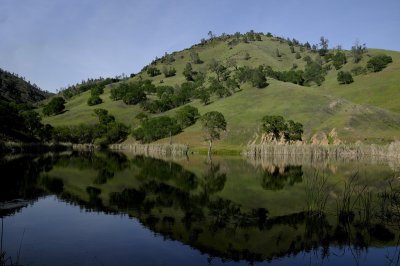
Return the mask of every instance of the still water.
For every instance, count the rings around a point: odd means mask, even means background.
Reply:
[[[2,248],[1,265],[272,265],[398,265],[400,256],[399,238],[400,224],[400,185],[397,165],[389,162],[361,161],[355,162],[286,160],[280,157],[256,162],[238,157],[215,157],[211,162],[200,156],[164,160],[118,153],[82,153],[74,152],[41,156],[21,156],[0,159],[0,215],[2,219]]]

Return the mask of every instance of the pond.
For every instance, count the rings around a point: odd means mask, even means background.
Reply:
[[[28,155],[2,158],[0,162],[0,213],[2,226],[1,245],[1,265],[250,265],[398,265],[400,257],[400,186],[398,166],[391,162],[371,160],[351,161],[308,161],[275,157],[258,161],[235,157],[214,157],[211,162],[204,156],[192,156],[188,158],[170,158],[166,160],[120,153],[69,152],[60,154],[49,154],[37,157]]]

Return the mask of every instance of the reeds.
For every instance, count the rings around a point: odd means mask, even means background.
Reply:
[[[331,160],[336,161],[367,161],[373,163],[389,162],[391,167],[398,168],[400,169],[400,142],[394,142],[389,145],[377,145],[373,144],[369,145],[344,144],[336,145],[297,144],[293,145],[287,144],[270,144],[250,145],[246,147],[244,154],[246,157],[254,161],[272,161],[270,160],[289,162],[293,164],[297,164],[305,162],[309,164]]]

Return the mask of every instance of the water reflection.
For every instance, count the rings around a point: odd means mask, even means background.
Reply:
[[[78,205],[85,210],[127,214],[138,219],[143,225],[168,239],[178,240],[210,256],[236,261],[245,260],[250,263],[297,255],[303,252],[317,252],[322,259],[330,257],[332,248],[349,249],[355,261],[372,247],[398,246],[400,223],[400,191],[397,179],[389,179],[393,172],[372,167],[365,175],[347,171],[352,167],[345,165],[335,165],[335,172],[331,166],[323,171],[315,166],[291,165],[276,162],[254,167],[247,163],[225,160],[206,161],[193,159],[183,164],[141,156],[130,157],[119,153],[98,153],[75,152],[68,154],[43,156],[38,158],[26,157],[0,161],[0,170],[2,174],[0,190],[1,216],[10,215],[27,205],[11,207],[12,200],[32,201],[42,196],[52,194],[72,204]],[[372,177],[377,172],[380,176]],[[5,208],[6,201],[9,208]]]
[[[292,186],[296,183],[301,183],[303,175],[302,166],[280,166],[272,165],[267,168],[264,172],[262,179],[262,187],[267,190],[277,190],[284,189],[285,185]]]

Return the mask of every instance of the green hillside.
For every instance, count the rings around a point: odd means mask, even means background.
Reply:
[[[308,56],[313,60],[322,62],[322,67],[328,71],[320,87],[311,81],[311,86],[302,86],[288,82],[283,82],[267,76],[268,87],[257,89],[248,82],[242,84],[240,89],[228,97],[211,96],[211,104],[205,105],[193,96],[188,104],[198,108],[201,115],[209,111],[219,111],[225,116],[228,126],[217,145],[221,148],[243,147],[249,143],[257,143],[261,140],[260,121],[264,115],[279,115],[300,122],[304,125],[304,140],[309,140],[312,135],[321,131],[327,133],[335,128],[339,139],[345,142],[383,143],[392,141],[400,136],[400,106],[398,102],[400,95],[399,81],[400,65],[400,52],[371,49],[364,51],[362,60],[357,64],[353,63],[351,51],[344,51],[347,57],[347,63],[339,70],[335,70],[331,61],[319,56],[317,50],[305,49],[304,45],[294,44],[292,49],[287,40],[262,34],[261,39],[246,43],[234,36],[223,36],[209,40],[185,50],[171,54],[155,60],[139,73],[130,78],[128,82],[150,79],[155,86],[172,86],[176,88],[186,81],[183,72],[187,63],[193,61],[193,52],[197,53],[202,63],[192,65],[194,71],[205,73],[207,77],[204,87],[210,86],[208,78],[217,76],[208,67],[214,60],[225,66],[234,74],[235,69],[244,66],[255,68],[261,65],[268,66],[274,71],[304,70],[307,64],[304,59]],[[116,119],[129,125],[134,128],[141,124],[134,116],[143,111],[140,105],[127,105],[122,100],[114,101],[110,99],[111,89],[119,84],[111,84],[106,86],[100,97],[104,103],[88,107],[87,102],[90,96],[90,91],[83,92],[70,98],[66,104],[66,112],[58,115],[45,118],[44,122],[56,126],[95,123],[97,120],[92,111],[97,108],[107,109]],[[336,78],[338,71],[350,71],[357,66],[365,68],[369,59],[378,54],[385,54],[392,57],[393,62],[381,71],[357,75],[353,75],[354,83],[340,86]],[[198,147],[205,145],[202,138],[201,126],[199,122],[183,130],[180,134],[172,137],[173,142],[186,143]],[[149,66],[158,68],[162,74],[153,77],[149,76],[146,71]],[[167,78],[162,73],[164,68],[174,68],[177,75]],[[163,113],[152,114],[147,112],[148,116],[173,115],[179,107]],[[153,99],[157,97],[155,93],[147,94],[147,98]],[[135,142],[134,138],[130,137],[126,142]],[[168,138],[157,142],[170,142]],[[236,66],[228,67],[233,61]]]

